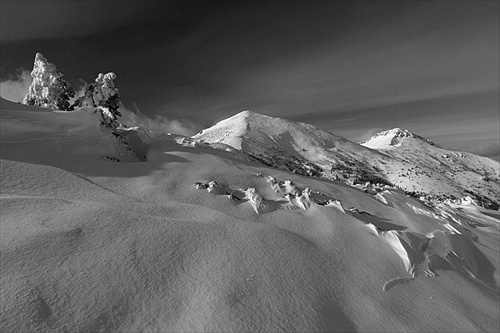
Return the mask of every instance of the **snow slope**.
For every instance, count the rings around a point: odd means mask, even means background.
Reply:
[[[243,111],[210,127],[193,136],[195,140],[211,144],[220,143],[225,144],[242,151],[267,165],[272,166],[305,175],[323,176],[332,178],[356,176],[358,168],[371,174],[377,174],[370,164],[373,159],[385,159],[384,155],[359,145],[340,136],[320,129],[311,125],[263,115],[249,111]]]
[[[193,139],[210,144],[221,144],[228,145],[245,153],[257,161],[266,165],[302,174],[353,183],[365,184],[366,181],[376,182],[387,182],[417,196],[424,196],[430,199],[457,199],[470,195],[488,207],[497,209],[500,202],[500,164],[490,159],[468,153],[454,152],[437,147],[429,140],[405,130],[398,128],[380,133],[361,145],[350,141],[342,137],[307,124],[262,115],[249,111],[244,111],[220,122],[194,136]]]
[[[375,149],[397,160],[405,161],[411,165],[402,172],[408,180],[407,188],[411,186],[419,187],[411,184],[413,179],[418,183],[416,174],[430,172],[439,173],[440,180],[454,186],[449,193],[458,196],[464,196],[464,194],[470,194],[481,199],[487,198],[498,204],[500,200],[500,164],[492,159],[464,152],[451,151],[436,146],[433,142],[406,130],[397,128],[379,133],[361,144],[369,148]],[[436,188],[435,192],[440,191]]]
[[[499,216],[466,203],[429,206],[396,190],[371,194],[338,182],[306,177],[250,163],[235,152],[215,149],[191,139],[174,135],[154,135],[152,144],[143,149],[148,158],[142,162],[132,159],[117,163],[105,156],[118,153],[99,129],[99,117],[87,109],[63,113],[1,101],[0,166],[0,326],[3,332],[166,332],[201,331],[332,332],[358,331],[492,332],[499,330]]]

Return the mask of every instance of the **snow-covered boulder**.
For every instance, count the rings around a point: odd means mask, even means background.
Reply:
[[[48,62],[46,58],[40,53],[36,53],[33,69],[30,74],[33,80],[29,88],[28,92],[23,100],[23,104],[29,105],[33,105],[47,108],[63,110],[64,111],[70,108],[69,100],[76,94],[73,89],[63,78],[63,74],[59,72],[54,64]]]

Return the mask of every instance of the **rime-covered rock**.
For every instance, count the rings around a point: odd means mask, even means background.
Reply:
[[[63,78],[63,74],[59,72],[54,64],[48,62],[41,53],[37,53],[35,58],[34,65],[31,75],[34,79],[23,101],[24,104],[40,106],[47,108],[71,111],[81,107],[94,108],[101,114],[100,123],[102,130],[115,140],[119,157],[111,157],[116,161],[120,161],[125,157],[134,155],[141,161],[146,160],[146,153],[151,139],[144,130],[138,127],[129,127],[119,122],[117,118],[122,115],[119,111],[121,95],[113,83],[117,74],[110,72],[105,74],[99,73],[94,83],[86,85],[84,96],[80,97],[70,106],[69,100],[75,95],[74,91]]]
[[[121,115],[118,110],[120,103],[121,96],[118,90],[114,85],[114,79],[116,79],[116,73],[110,72],[106,74],[100,73],[95,80],[95,82],[86,86],[84,96],[79,98],[73,105],[72,108],[83,107],[98,107],[102,110],[106,108],[106,112],[110,112],[110,117],[114,120]]]
[[[116,74],[112,72],[106,73],[108,74],[99,73],[94,83],[88,84],[85,88],[84,96],[77,99],[70,109],[73,109],[83,107],[97,108],[101,114],[101,126],[106,129],[113,131],[120,127],[125,127],[117,121],[117,117],[121,116],[121,114],[118,110],[120,103],[121,96],[118,90],[114,85],[114,79],[116,79]],[[116,132],[112,134],[116,136]]]
[[[119,111],[121,95],[113,83],[116,78],[116,74],[112,72],[108,72],[107,74],[99,73],[94,83],[88,84],[85,88],[84,96],[78,98],[70,109],[87,108],[95,108],[101,115],[100,123],[102,130],[115,140],[120,161],[125,157],[131,156],[135,155],[139,160],[146,161],[146,154],[150,141],[148,134],[142,129],[138,127],[130,127],[119,122],[118,119],[121,115]]]
[[[53,109],[68,110],[70,106],[69,100],[76,94],[73,89],[63,78],[63,74],[59,72],[54,64],[48,62],[46,58],[40,53],[36,53],[33,69],[30,75],[32,76],[33,80],[29,88],[28,92],[23,100],[23,104],[32,105]]]

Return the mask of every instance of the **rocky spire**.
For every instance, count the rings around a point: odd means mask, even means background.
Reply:
[[[68,110],[70,106],[69,100],[76,94],[73,89],[63,78],[63,74],[59,72],[54,64],[48,62],[46,58],[40,53],[36,53],[33,69],[30,75],[32,76],[33,80],[29,88],[28,92],[23,101],[23,104],[32,105],[53,109]]]

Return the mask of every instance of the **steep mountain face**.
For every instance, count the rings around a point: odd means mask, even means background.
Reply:
[[[497,208],[500,201],[499,163],[490,159],[472,154],[450,151],[436,146],[433,142],[406,130],[397,128],[379,133],[361,144],[354,143],[338,135],[324,131],[311,125],[262,115],[247,110],[219,122],[210,128],[204,130],[192,137],[197,141],[238,150],[250,159],[275,168],[292,171],[299,174],[341,181],[353,185],[367,182],[394,185],[417,197],[429,199],[458,199],[470,195],[483,205],[492,208]]]
[[[330,179],[347,180],[362,182],[369,180],[376,181],[383,181],[382,176],[370,162],[374,160],[387,160],[386,156],[376,151],[363,147],[340,136],[320,129],[311,125],[263,115],[249,111],[243,111],[230,118],[221,121],[212,127],[204,130],[192,137],[196,140],[211,144],[224,144],[241,151],[250,157],[266,165],[310,176],[319,176]]]

